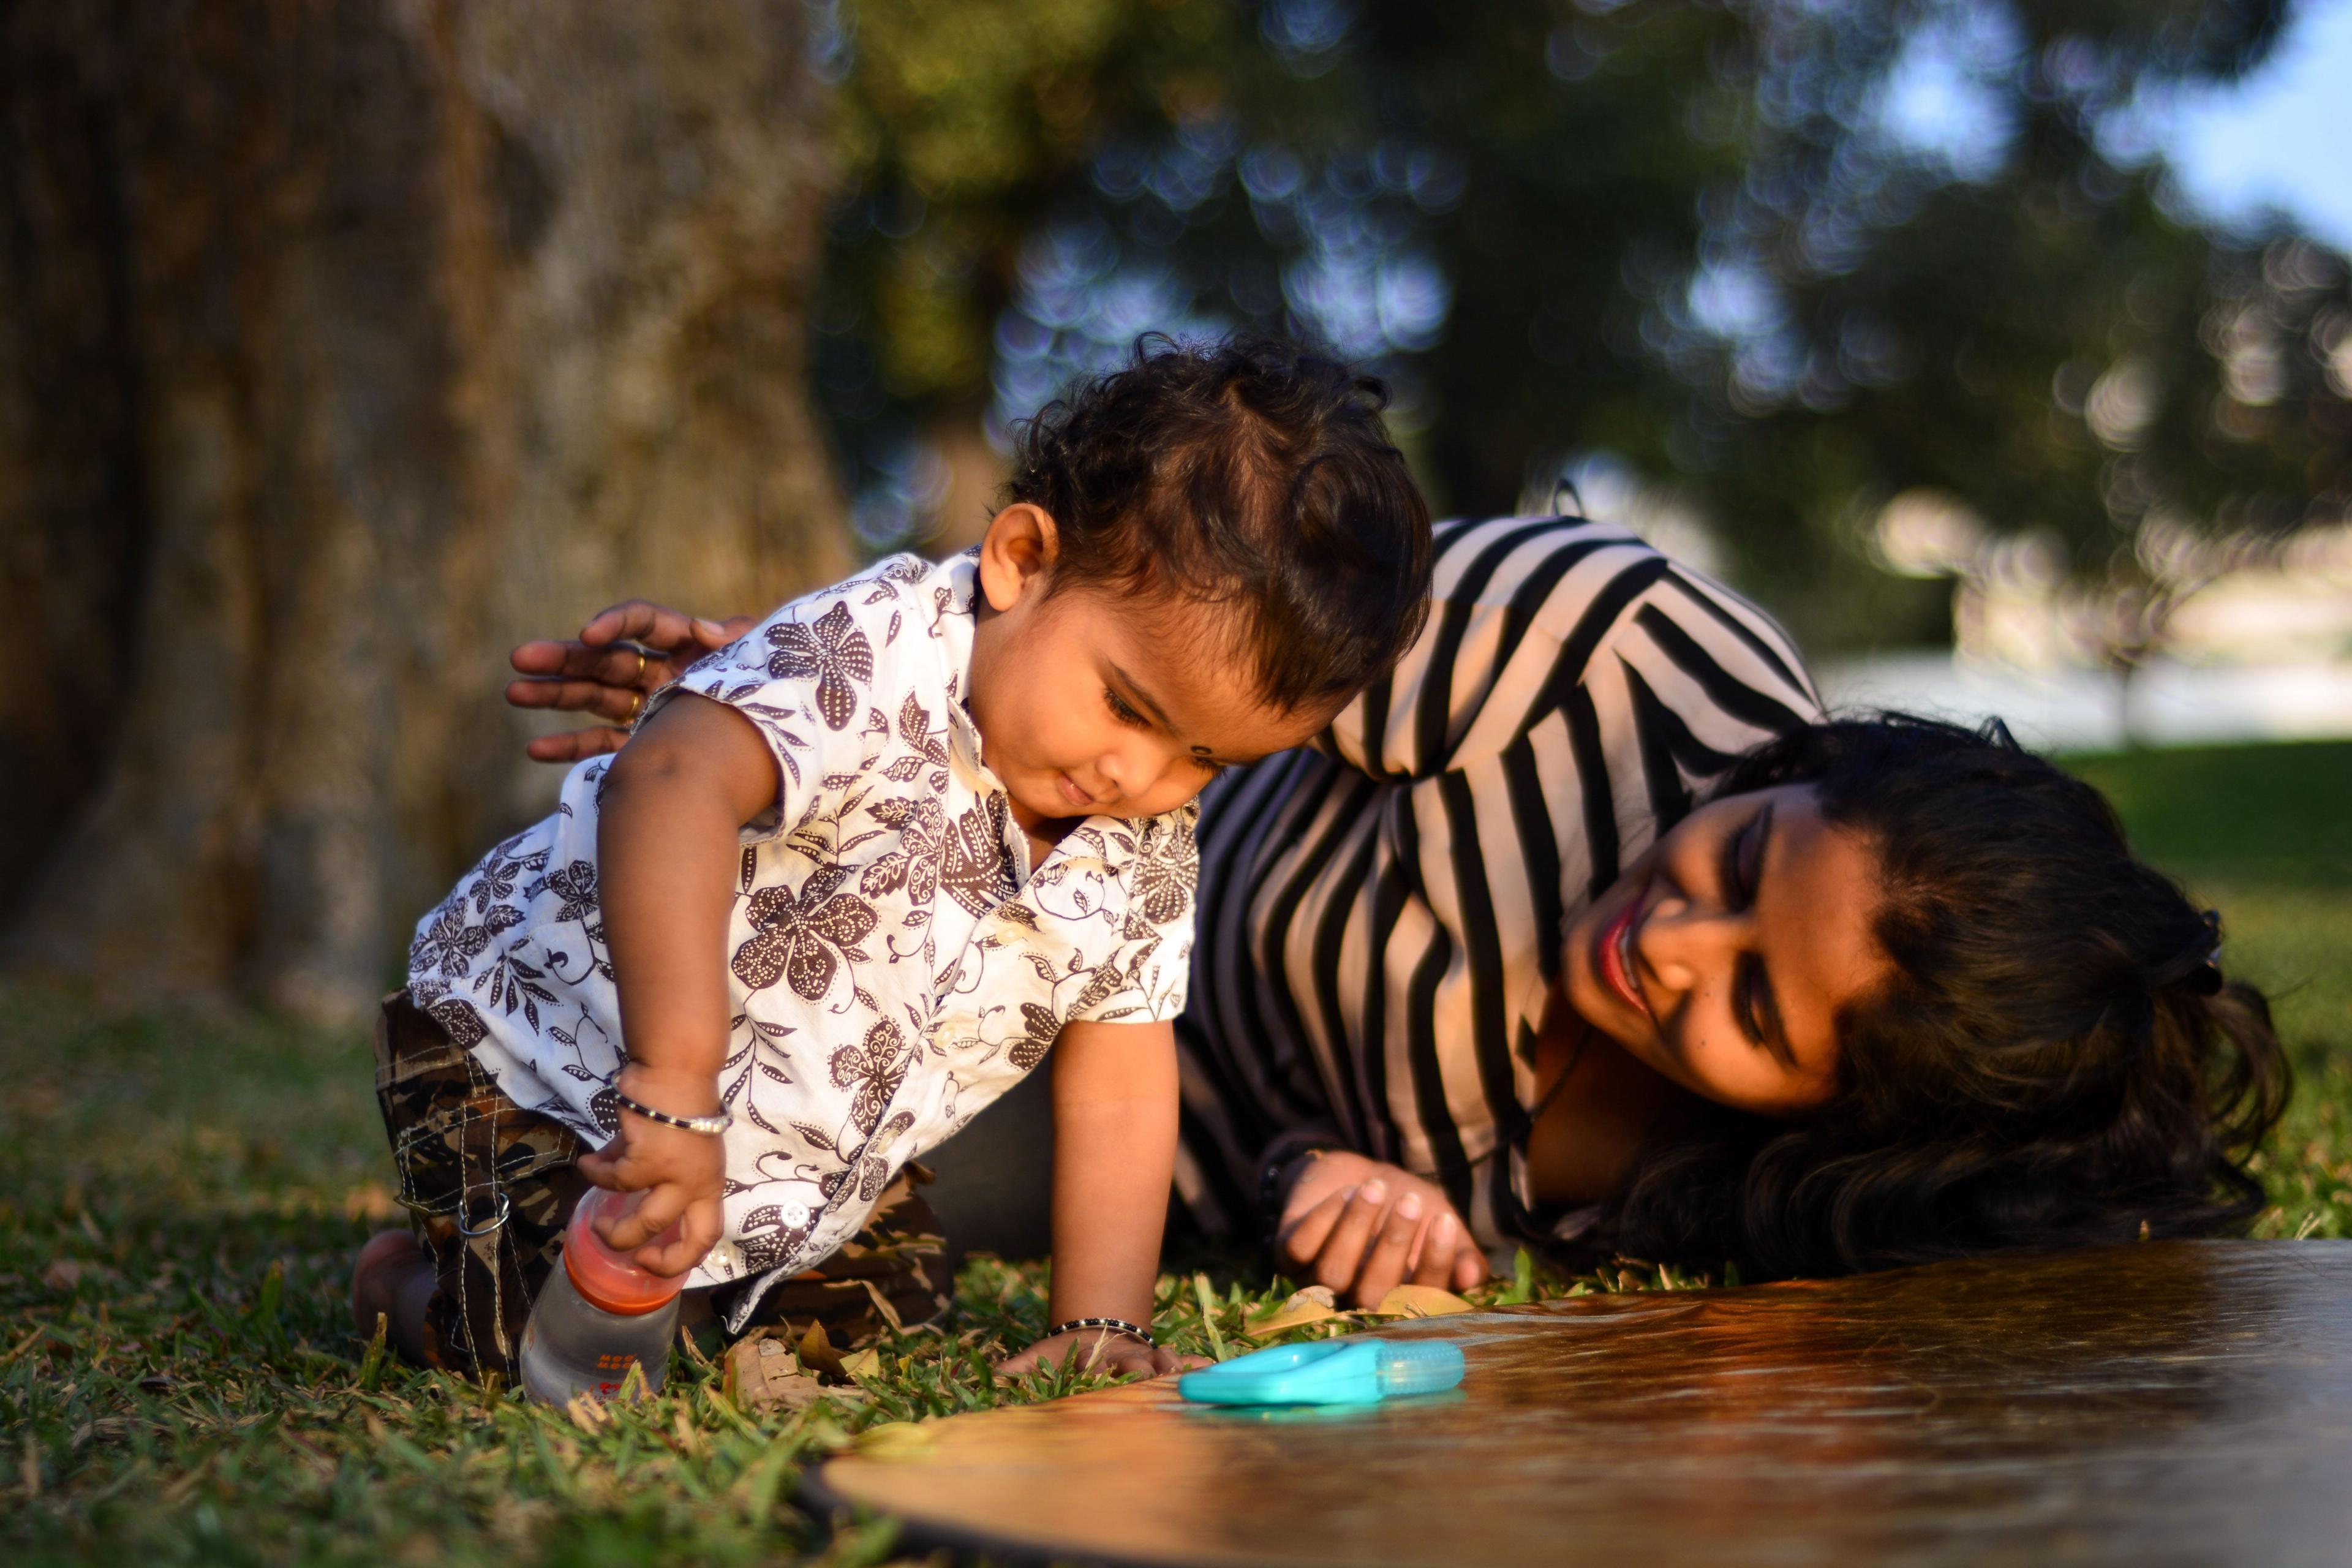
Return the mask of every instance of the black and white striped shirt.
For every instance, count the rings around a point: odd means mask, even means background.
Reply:
[[[1185,1133],[1179,1187],[1211,1229],[1247,1228],[1265,1145],[1284,1130],[1321,1123],[1358,1151],[1439,1180],[1486,1246],[1542,1236],[1520,1155],[1538,1086],[1528,1061],[1569,921],[1694,804],[1740,752],[1820,716],[1822,704],[1791,640],[1759,608],[1616,527],[1572,518],[1511,518],[1439,524],[1431,619],[1394,674],[1350,704],[1314,749],[1285,752],[1221,780],[1203,801],[1202,896],[1190,1006],[1181,1024]]]

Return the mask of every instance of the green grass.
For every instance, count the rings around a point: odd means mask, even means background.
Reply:
[[[829,1401],[798,1415],[745,1415],[697,1361],[676,1358],[671,1388],[588,1432],[568,1416],[386,1362],[350,1335],[342,1299],[350,1254],[393,1216],[364,1044],[243,1018],[105,1017],[53,997],[0,990],[0,1552],[12,1565],[64,1563],[855,1563],[892,1560],[888,1523],[808,1519],[790,1502],[799,1468],[877,1426],[1061,1392],[1045,1380],[1004,1389],[985,1377],[984,1357],[1030,1338],[1043,1323],[1043,1268],[981,1261],[967,1269],[946,1331],[895,1337],[861,1399]],[[2344,1236],[2352,1221],[2352,745],[2083,758],[2080,766],[2118,799],[2144,850],[2225,912],[2229,968],[2271,987],[2304,1079],[2293,1113],[2265,1160],[2275,1199],[2264,1233]],[[1223,1271],[1163,1279],[1157,1323],[1162,1340],[1205,1352],[1274,1292],[1247,1293]],[[1486,1296],[1695,1282],[1613,1272],[1496,1285]]]
[[[2116,803],[2142,855],[2177,875],[2223,919],[2225,972],[2263,988],[2299,1074],[2297,1095],[2263,1163],[2275,1205],[2261,1224],[2260,1234],[2352,1237],[2352,743],[2220,748],[2078,758],[2074,765]]]
[[[1035,1339],[1045,1322],[1045,1269],[980,1259],[965,1268],[947,1330],[895,1336],[881,1345],[884,1375],[797,1415],[746,1414],[725,1397],[715,1370],[680,1352],[665,1393],[587,1432],[569,1415],[398,1365],[352,1335],[343,1298],[352,1252],[395,1217],[364,1044],[239,1018],[102,1017],[51,996],[0,988],[0,1556],[10,1563],[543,1563],[547,1564],[877,1563],[889,1559],[891,1525],[806,1518],[790,1501],[798,1468],[880,1425],[1054,1395],[1106,1381],[1036,1376],[1018,1387],[994,1384],[986,1358]],[[1244,1315],[1279,1298],[1202,1273],[1163,1278],[1155,1321],[1161,1341],[1202,1354],[1238,1340]],[[1555,1291],[1696,1282],[1628,1274],[1544,1282]],[[1482,1300],[1526,1298],[1521,1281],[1480,1291]]]

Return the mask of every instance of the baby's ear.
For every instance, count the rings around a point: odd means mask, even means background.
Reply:
[[[1042,588],[1058,552],[1058,534],[1052,517],[1034,503],[1018,502],[1001,510],[991,522],[980,547],[979,585],[990,606],[999,612],[1010,610],[1025,595]]]

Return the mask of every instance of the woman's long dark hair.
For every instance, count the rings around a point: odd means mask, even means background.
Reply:
[[[2221,977],[2218,919],[2195,908],[2174,881],[2133,858],[2116,814],[2095,789],[2018,746],[1997,722],[1977,731],[1900,714],[1828,721],[1795,731],[1742,758],[1716,792],[1717,798],[1797,782],[1815,785],[1826,817],[1871,843],[1883,870],[1874,935],[1893,962],[1894,979],[1839,1016],[1840,1085],[1832,1104],[1793,1124],[1709,1107],[1646,1150],[1606,1232],[1624,1253],[1705,1268],[1733,1260],[1750,1278],[1844,1273],[2019,1246],[2049,1246],[2242,1230],[2265,1202],[2245,1159],[2284,1110],[2291,1073],[2260,992]]]

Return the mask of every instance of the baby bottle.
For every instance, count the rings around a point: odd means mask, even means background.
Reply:
[[[684,1275],[667,1279],[649,1272],[604,1243],[593,1226],[598,1217],[625,1215],[644,1195],[593,1188],[578,1202],[567,1226],[560,1269],[554,1270],[539,1295],[524,1331],[519,1358],[522,1384],[530,1398],[560,1406],[582,1393],[601,1400],[616,1396],[631,1366],[642,1367],[647,1391],[659,1390],[665,1379],[669,1348],[675,1335]]]

